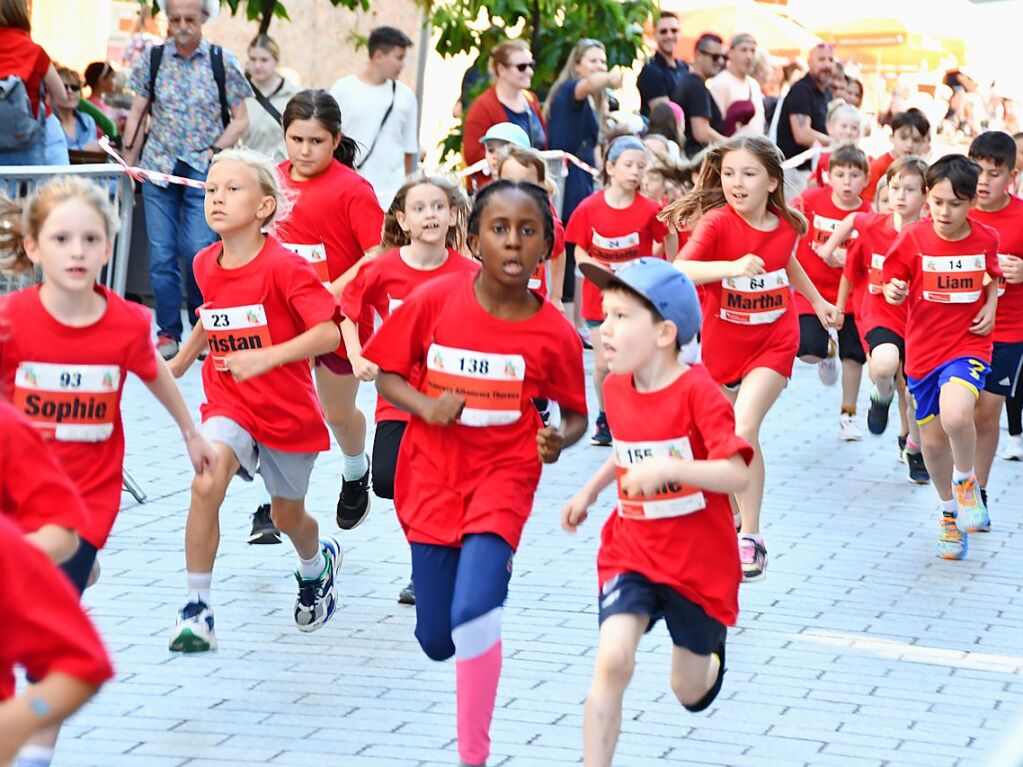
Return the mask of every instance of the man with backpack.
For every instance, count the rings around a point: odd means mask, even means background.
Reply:
[[[152,47],[136,64],[128,85],[136,94],[124,131],[124,155],[130,165],[204,181],[214,153],[235,144],[249,125],[245,99],[254,95],[234,55],[204,40],[201,27],[219,7],[216,0],[161,0],[169,24],[166,44]],[[216,240],[204,217],[204,191],[180,185],[146,181],[142,189],[149,246],[150,276],[156,305],[157,349],[167,360],[177,353],[183,330],[181,315],[182,279],[180,260],[184,259],[189,319],[193,322],[201,297],[190,266],[196,252]]]

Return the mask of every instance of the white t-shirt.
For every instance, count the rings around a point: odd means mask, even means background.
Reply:
[[[349,75],[335,82],[329,92],[337,100],[342,112],[342,131],[363,146],[356,159],[357,166],[361,162],[376,138],[376,144],[369,158],[359,171],[373,186],[381,206],[386,211],[395,194],[406,179],[405,155],[420,153],[417,129],[417,103],[412,89],[398,81],[393,95],[394,105],[381,131],[381,124],[392,99],[392,80],[376,86],[368,84],[355,75]]]
[[[761,134],[765,132],[765,115],[763,95],[759,84],[752,76],[747,76],[743,79],[738,78],[727,69],[725,69],[708,81],[711,94],[719,107],[723,120],[726,115],[729,106],[737,101],[752,100],[755,112],[751,121],[742,132]]]

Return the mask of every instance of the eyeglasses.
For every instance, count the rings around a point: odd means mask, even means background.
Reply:
[[[718,62],[727,62],[728,58],[728,54],[724,53],[712,53],[708,51],[701,49],[697,49],[697,52],[701,54],[709,57]]]
[[[66,83],[65,85],[66,89],[73,92],[77,92],[81,91],[81,86],[77,84]]]
[[[535,69],[537,62],[534,60],[527,62],[511,65],[520,72],[524,72],[528,69]]]

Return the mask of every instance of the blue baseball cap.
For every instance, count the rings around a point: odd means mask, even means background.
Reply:
[[[529,137],[526,132],[520,126],[510,122],[501,122],[491,126],[479,141],[484,144],[490,140],[499,140],[514,144],[522,148],[529,149],[531,145]]]
[[[630,262],[615,272],[593,263],[580,264],[580,269],[584,276],[603,290],[609,285],[617,283],[625,286],[649,301],[663,320],[671,321],[676,327],[679,346],[683,346],[691,341],[701,329],[702,312],[695,287],[691,279],[664,260],[650,257],[643,257]]]

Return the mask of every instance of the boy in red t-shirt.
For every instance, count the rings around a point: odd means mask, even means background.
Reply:
[[[907,156],[925,157],[929,151],[930,123],[925,114],[914,106],[894,115],[891,122],[892,136],[892,149],[870,162],[867,182],[863,197],[868,202],[873,201],[879,182],[886,174],[888,168],[895,159]]]
[[[821,248],[850,212],[869,212],[870,206],[861,199],[867,172],[867,159],[863,151],[853,146],[840,146],[830,156],[828,186],[806,190],[792,201],[792,206],[803,212],[809,222],[809,229],[798,245],[797,256],[807,274],[826,301],[836,303],[847,248],[856,235],[855,231],[826,257]],[[842,364],[842,400],[839,423],[841,440],[858,440],[863,438],[855,419],[857,394],[866,357],[858,334],[855,316],[850,311],[838,331],[837,355]],[[800,293],[795,298],[799,315],[800,341],[797,357],[805,362],[818,365],[818,373],[823,383],[833,385],[838,380],[838,371],[835,363],[836,349],[830,333],[821,323],[811,304]]]
[[[600,640],[593,679],[584,711],[584,763],[593,767],[611,765],[621,721],[621,705],[640,639],[663,616],[673,643],[671,689],[684,707],[693,712],[705,710],[720,693],[725,667],[726,627],[736,622],[741,569],[736,563],[738,551],[727,494],[741,491],[747,483],[754,448],[735,433],[734,411],[720,389],[701,365],[689,366],[679,360],[679,351],[700,329],[701,309],[692,281],[667,263],[644,257],[613,273],[591,264],[582,264],[583,275],[603,290],[604,321],[600,330],[611,373],[604,383],[608,419],[614,435],[613,454],[562,510],[562,527],[573,533],[603,489],[617,479],[618,505],[603,527],[598,557]]]
[[[993,335],[991,369],[979,398],[975,418],[977,433],[976,472],[984,505],[988,508],[987,485],[999,441],[1001,409],[1006,399],[1019,393],[1023,360],[1023,200],[1010,194],[1017,174],[1015,170],[1016,146],[1010,134],[999,131],[989,131],[979,135],[970,145],[969,157],[980,166],[976,205],[970,218],[997,230],[999,234],[998,260],[1003,276],[998,282],[998,304]]]
[[[915,401],[925,460],[942,506],[941,531],[937,548],[938,557],[962,560],[968,549],[967,533],[984,529],[990,524],[974,470],[977,436],[973,413],[990,368],[992,337],[998,300],[998,232],[967,217],[976,196],[980,167],[962,155],[946,155],[929,167],[927,174],[929,220],[919,221],[904,228],[885,257],[882,275],[885,297],[893,305],[909,300],[909,313],[906,331],[906,380]]]

